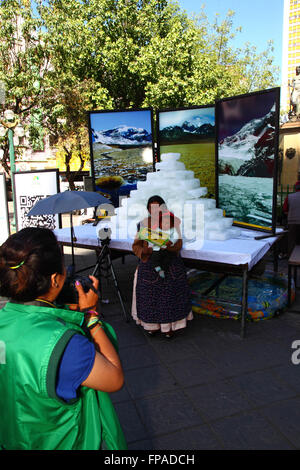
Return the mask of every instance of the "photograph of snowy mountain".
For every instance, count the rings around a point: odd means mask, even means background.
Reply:
[[[223,100],[217,103],[218,133],[217,137],[218,147],[217,153],[218,167],[218,206],[225,210],[226,216],[234,217],[236,222],[252,226],[256,228],[271,228],[273,221],[273,200],[275,173],[275,161],[278,151],[278,122],[279,88]]]
[[[164,153],[181,153],[180,161],[184,163],[187,170],[194,170],[195,177],[199,179],[201,186],[208,187],[208,197],[214,197],[215,193],[215,107],[213,106],[194,108],[188,108],[177,110],[158,111],[157,115],[158,129],[158,146],[159,154]]]
[[[115,205],[119,205],[117,203],[119,196],[128,195],[132,189],[136,189],[137,181],[145,180],[148,172],[153,170],[152,117],[152,111],[148,109],[143,110],[117,111],[89,112],[89,131],[91,151],[91,159],[92,173],[94,178],[95,190],[101,192],[111,199]]]

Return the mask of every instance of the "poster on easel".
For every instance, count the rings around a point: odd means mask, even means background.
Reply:
[[[217,207],[223,209],[226,216],[233,217],[235,225],[246,228],[271,232],[275,232],[276,222],[277,172],[279,126],[280,87],[228,98],[216,102],[216,162],[217,174],[216,178],[217,198]]]
[[[0,173],[0,245],[2,245],[10,235],[9,224],[9,213],[8,208],[7,193],[5,175],[4,173]]]
[[[41,227],[48,228],[52,230],[61,228],[61,218],[60,214],[46,214],[28,217],[27,214],[38,201],[60,192],[59,183],[59,169],[50,169],[48,170],[42,170],[18,172],[13,173],[14,183],[14,196],[16,216],[16,225],[17,231],[27,227]]]
[[[215,198],[215,106],[201,106],[197,107],[160,110],[157,113],[157,120],[158,159],[162,153],[180,153],[180,161],[184,163],[186,170],[194,171],[194,177],[200,180],[200,185],[207,188],[207,197]]]

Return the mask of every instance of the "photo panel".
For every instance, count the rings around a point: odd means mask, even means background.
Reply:
[[[91,162],[91,169],[95,191],[100,192],[112,202],[115,207],[119,207],[119,198],[129,196],[131,190],[136,190],[138,181],[145,181],[148,172],[153,172],[154,168],[153,118],[152,110],[147,108],[118,111],[99,111],[89,112],[88,116]]]
[[[17,231],[27,227],[41,227],[48,228],[52,230],[61,228],[61,218],[60,214],[48,214],[32,216],[28,217],[27,215],[34,205],[40,200],[56,194],[60,192],[59,181],[59,169],[49,170],[41,170],[18,172],[13,173],[14,183],[14,195],[16,215],[16,221]]]
[[[211,198],[215,198],[215,182],[216,178],[215,163],[216,159],[215,154],[215,106],[202,106],[198,107],[175,109],[161,110],[157,112],[157,128],[158,150],[158,159],[162,153],[180,153],[181,156],[179,160],[185,164],[186,171],[194,171],[194,177],[200,180],[200,187],[207,187],[207,197]]]
[[[266,231],[274,231],[276,223],[277,164],[278,154],[280,88],[271,89],[221,100],[216,103],[216,137],[217,157],[216,161],[217,171],[216,186],[217,206],[225,211],[225,215],[234,218],[234,224],[248,228]]]

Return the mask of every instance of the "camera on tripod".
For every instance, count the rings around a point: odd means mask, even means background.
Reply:
[[[98,232],[98,238],[100,239],[102,247],[104,245],[109,245],[111,238],[112,231],[110,227],[106,226],[101,228],[100,229]]]

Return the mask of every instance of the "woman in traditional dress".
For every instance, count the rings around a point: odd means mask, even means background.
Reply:
[[[147,208],[150,215],[138,224],[138,230],[132,248],[134,253],[140,260],[135,274],[134,281],[132,308],[132,315],[137,324],[141,325],[151,336],[159,330],[168,338],[172,337],[175,331],[187,327],[187,320],[192,320],[193,316],[191,308],[190,291],[183,262],[180,256],[180,251],[182,247],[182,239],[180,227],[181,220],[169,212],[163,199],[157,195],[148,199]],[[139,231],[144,228],[152,230],[159,230],[168,235],[169,240],[164,248],[161,248],[159,255],[153,246],[144,240],[140,239]]]

